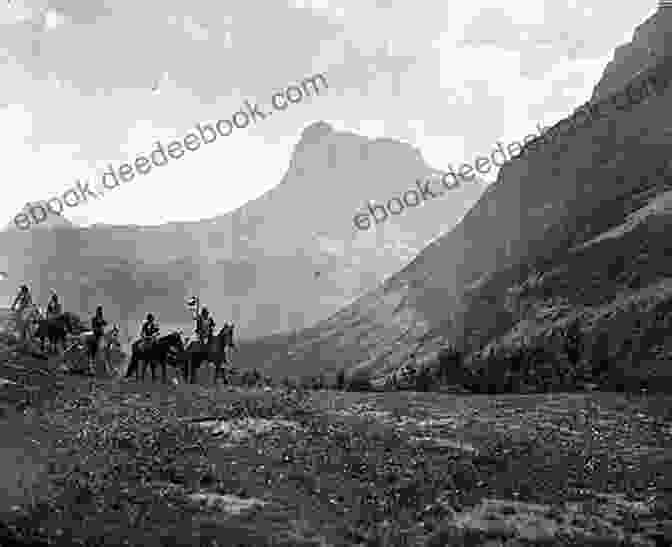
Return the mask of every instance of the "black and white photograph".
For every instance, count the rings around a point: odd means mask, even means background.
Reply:
[[[672,1],[478,0],[230,0],[10,0],[0,5],[0,399],[0,547],[659,547],[672,545]]]

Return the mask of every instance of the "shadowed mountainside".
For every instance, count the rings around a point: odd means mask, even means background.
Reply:
[[[631,104],[583,127],[566,131],[541,148],[534,142],[501,169],[496,180],[454,229],[426,247],[410,264],[375,289],[328,319],[290,338],[264,341],[272,353],[258,356],[277,375],[301,375],[347,368],[353,374],[380,377],[406,363],[436,365],[438,349],[453,342],[469,356],[466,362],[478,367],[481,348],[509,346],[522,343],[545,344],[545,336],[578,318],[588,344],[601,331],[609,336],[610,356],[622,373],[640,362],[650,364],[632,375],[665,375],[669,342],[665,342],[672,250],[664,232],[670,220],[669,150],[672,134],[665,113],[669,110],[672,63],[664,38],[672,27],[671,11],[655,14],[635,32],[631,46],[621,46],[592,97],[609,102],[621,84],[649,79],[657,90],[639,104]],[[645,63],[631,51],[649,47],[656,53]]]

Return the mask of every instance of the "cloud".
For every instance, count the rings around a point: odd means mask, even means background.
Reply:
[[[28,200],[44,199],[111,162],[120,163],[151,149],[154,141],[167,135],[182,135],[197,122],[229,116],[245,98],[267,101],[271,94],[306,76],[320,72],[328,74],[330,91],[191,157],[126,188],[96,204],[75,211],[93,221],[153,223],[169,219],[196,219],[226,212],[277,184],[286,170],[292,148],[306,124],[325,119],[335,127],[412,142],[438,170],[451,162],[469,161],[499,138],[515,139],[528,132],[547,111],[559,116],[586,100],[612,52],[655,7],[631,3],[614,10],[611,2],[596,0],[573,7],[555,2],[517,2],[498,9],[485,0],[465,3],[434,1],[418,4],[385,0],[314,0],[225,2],[161,0],[86,0],[41,0],[18,2],[0,9],[0,104],[10,105],[1,111],[4,168],[13,173],[15,192],[0,205],[0,214],[9,217]],[[160,195],[161,206],[148,209],[141,205],[151,195]],[[185,180],[190,195],[212,197],[185,200]],[[213,181],[247,181],[215,185]],[[158,81],[159,92],[151,92]]]

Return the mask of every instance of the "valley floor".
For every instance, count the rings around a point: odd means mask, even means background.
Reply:
[[[0,472],[5,494],[0,501],[0,545],[231,545],[423,545],[589,545],[598,538],[612,538],[599,545],[618,545],[626,537],[635,545],[669,544],[672,530],[672,398],[629,399],[610,393],[509,396],[466,396],[404,392],[388,393],[296,392],[140,384],[64,376],[50,370],[45,374],[32,373],[38,385],[29,405],[7,399],[0,427],[3,445]],[[29,374],[0,364],[0,375],[21,383]]]

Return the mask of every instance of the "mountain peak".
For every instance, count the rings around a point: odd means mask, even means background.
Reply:
[[[303,131],[301,136],[300,143],[305,143],[309,144],[318,142],[323,138],[333,133],[334,131],[333,127],[325,121],[317,121],[307,126]]]
[[[631,79],[641,72],[661,62],[672,54],[672,8],[665,2],[661,2],[657,10],[635,29],[631,41],[616,48],[613,58],[607,65],[600,80],[594,89],[591,101],[595,102],[606,98],[609,94],[617,92],[624,88]]]
[[[47,202],[44,200],[39,201],[27,202],[20,212],[26,215],[30,220],[30,228],[51,229],[58,227],[74,227],[74,224],[61,215],[52,214],[47,207]],[[19,230],[13,220],[4,229],[14,231]],[[46,218],[36,223],[34,220],[36,216],[41,218],[43,210],[46,214]],[[31,216],[31,208],[33,213]]]

